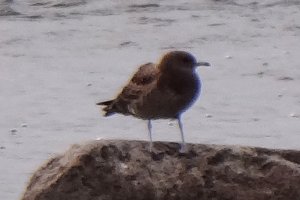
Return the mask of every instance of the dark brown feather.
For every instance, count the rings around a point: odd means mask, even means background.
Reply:
[[[111,104],[113,101],[114,100],[107,100],[109,101],[99,102],[95,105],[102,105],[106,106]]]
[[[163,56],[159,63],[156,65],[152,63],[148,63],[140,66],[138,70],[133,76],[128,83],[122,90],[120,94],[113,100],[100,103],[99,105],[104,105],[105,117],[115,113],[120,113],[126,115],[132,115],[138,118],[147,119],[172,118],[176,118],[194,102],[200,90],[201,85],[195,72],[195,68],[197,65],[195,58],[189,53],[180,51],[172,51]]]
[[[145,86],[151,84],[155,80],[157,76],[157,72],[158,72],[153,63],[147,63],[141,66],[140,66],[138,70],[133,76],[129,82],[122,90],[120,94],[113,100],[98,103],[97,105],[104,105],[103,111],[105,112],[104,116],[108,116],[115,113],[121,113],[125,115],[127,115],[132,114],[128,106],[130,104],[134,101],[139,99],[143,94]]]
[[[139,67],[138,71],[136,72],[130,81],[129,84],[134,84],[143,86],[149,84],[155,80],[157,73],[157,71],[154,64],[152,63],[148,63]]]
[[[106,101],[98,103],[97,105],[103,105],[104,116],[108,116],[116,113],[120,113],[124,115],[131,115],[138,118],[148,120],[148,131],[150,138],[150,152],[152,148],[151,119],[165,119],[170,118],[177,119],[182,139],[181,148],[181,152],[185,150],[184,145],[184,135],[182,125],[180,118],[181,114],[191,106],[199,94],[201,87],[200,79],[198,77],[195,71],[195,67],[202,65],[209,66],[209,64],[204,62],[201,63],[197,62],[194,56],[187,52],[181,51],[171,51],[163,56],[157,65],[150,63],[145,64],[140,67],[120,93],[114,100]]]

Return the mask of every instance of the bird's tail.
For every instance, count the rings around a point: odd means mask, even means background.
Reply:
[[[100,102],[95,105],[106,106],[102,109],[104,112],[104,116],[106,117],[112,115],[112,114],[116,113],[114,104],[114,100],[107,100],[109,101]]]

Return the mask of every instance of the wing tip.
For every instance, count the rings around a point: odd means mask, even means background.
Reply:
[[[113,109],[113,101],[115,100],[107,100],[109,101],[99,102],[95,104],[101,106],[106,106],[101,110],[104,112],[103,116],[107,117],[112,115],[116,113]]]
[[[96,103],[96,105],[104,106],[108,106],[112,104],[113,102],[113,100],[107,100],[109,101],[105,101]]]

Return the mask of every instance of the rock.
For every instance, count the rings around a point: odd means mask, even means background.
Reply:
[[[288,116],[295,118],[300,118],[300,115],[299,115],[295,113],[290,113],[290,115]]]
[[[10,133],[13,135],[16,135],[18,131],[17,129],[13,128],[14,129],[10,129]]]
[[[152,154],[148,150],[148,142],[136,141],[107,141],[101,140],[82,145],[75,145],[63,155],[55,156],[34,173],[21,200],[134,200],[224,200],[295,200],[300,199],[300,152],[291,150],[277,150],[258,148],[193,144],[187,144],[188,151],[183,154],[178,151],[179,145],[175,143],[161,142],[155,142]]]
[[[22,122],[21,127],[25,128],[29,126],[25,123],[23,123]]]
[[[205,114],[205,117],[207,118],[211,118],[214,117],[210,114]]]

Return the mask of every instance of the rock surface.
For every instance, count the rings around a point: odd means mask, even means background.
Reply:
[[[156,142],[152,153],[148,152],[148,142],[136,141],[107,141],[101,140],[82,145],[75,145],[63,155],[57,156],[51,159],[37,171],[33,175],[21,200],[125,200],[152,200],[156,199],[167,200],[171,199],[194,200],[206,199],[223,200],[263,200],[267,199],[278,200],[300,200],[300,152],[289,150],[276,150],[246,147],[187,144],[188,152],[183,154],[178,152],[179,145],[174,143]]]

